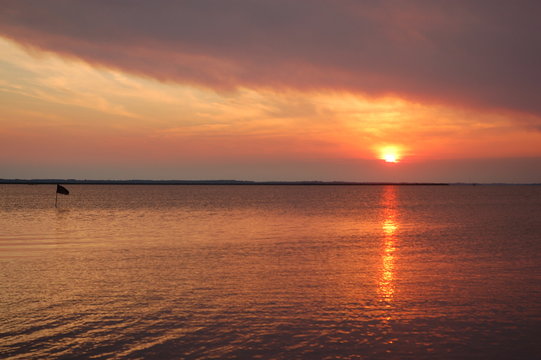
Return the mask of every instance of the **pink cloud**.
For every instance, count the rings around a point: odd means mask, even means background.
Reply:
[[[541,23],[537,20],[541,10],[540,1],[368,1],[211,1],[48,1],[15,0],[2,2],[0,13],[0,34],[22,44],[100,65],[165,81],[200,85],[217,89],[233,89],[237,87],[336,90],[346,90],[375,96],[392,93],[409,99],[494,108],[501,108],[541,115],[541,71],[539,67],[541,60]]]

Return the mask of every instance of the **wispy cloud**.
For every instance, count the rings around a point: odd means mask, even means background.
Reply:
[[[538,67],[541,62],[541,23],[538,18],[541,8],[540,1],[475,1],[461,0],[451,1],[391,0],[358,2],[349,0],[327,1],[262,1],[238,0],[225,2],[205,0],[189,1],[68,1],[4,0],[0,12],[0,33],[23,44],[88,62],[161,80],[221,89],[254,88],[260,89],[343,90],[369,95],[394,94],[409,100],[508,109],[541,115],[541,72]]]

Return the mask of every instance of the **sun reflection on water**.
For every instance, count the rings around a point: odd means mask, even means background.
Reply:
[[[378,293],[381,301],[389,302],[393,300],[395,293],[395,269],[396,233],[398,229],[397,215],[398,215],[396,195],[396,186],[386,186],[383,191],[382,197],[383,219],[381,224],[384,236],[381,254],[381,265],[380,274],[378,282]]]

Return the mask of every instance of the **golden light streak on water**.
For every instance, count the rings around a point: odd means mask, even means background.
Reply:
[[[381,225],[384,234],[381,255],[381,266],[378,284],[378,292],[380,301],[389,302],[393,300],[395,293],[395,255],[396,249],[395,245],[397,240],[396,235],[399,226],[397,221],[398,209],[397,211],[396,187],[392,186],[388,186],[384,188],[382,195],[382,207],[383,219]]]

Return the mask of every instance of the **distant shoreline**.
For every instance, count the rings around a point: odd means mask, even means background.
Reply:
[[[16,184],[39,185],[55,184],[98,185],[283,185],[322,186],[382,186],[386,185],[409,186],[439,186],[460,185],[464,186],[489,185],[541,185],[541,183],[458,183],[422,182],[357,182],[335,181],[255,181],[233,180],[89,180],[67,179],[0,179],[0,184]]]
[[[66,179],[0,179],[0,184],[26,184],[30,185],[45,184],[71,184],[94,185],[305,185],[396,185],[413,185],[447,186],[451,184],[447,183],[414,182],[356,182],[334,181],[254,181],[232,180],[88,180]]]

